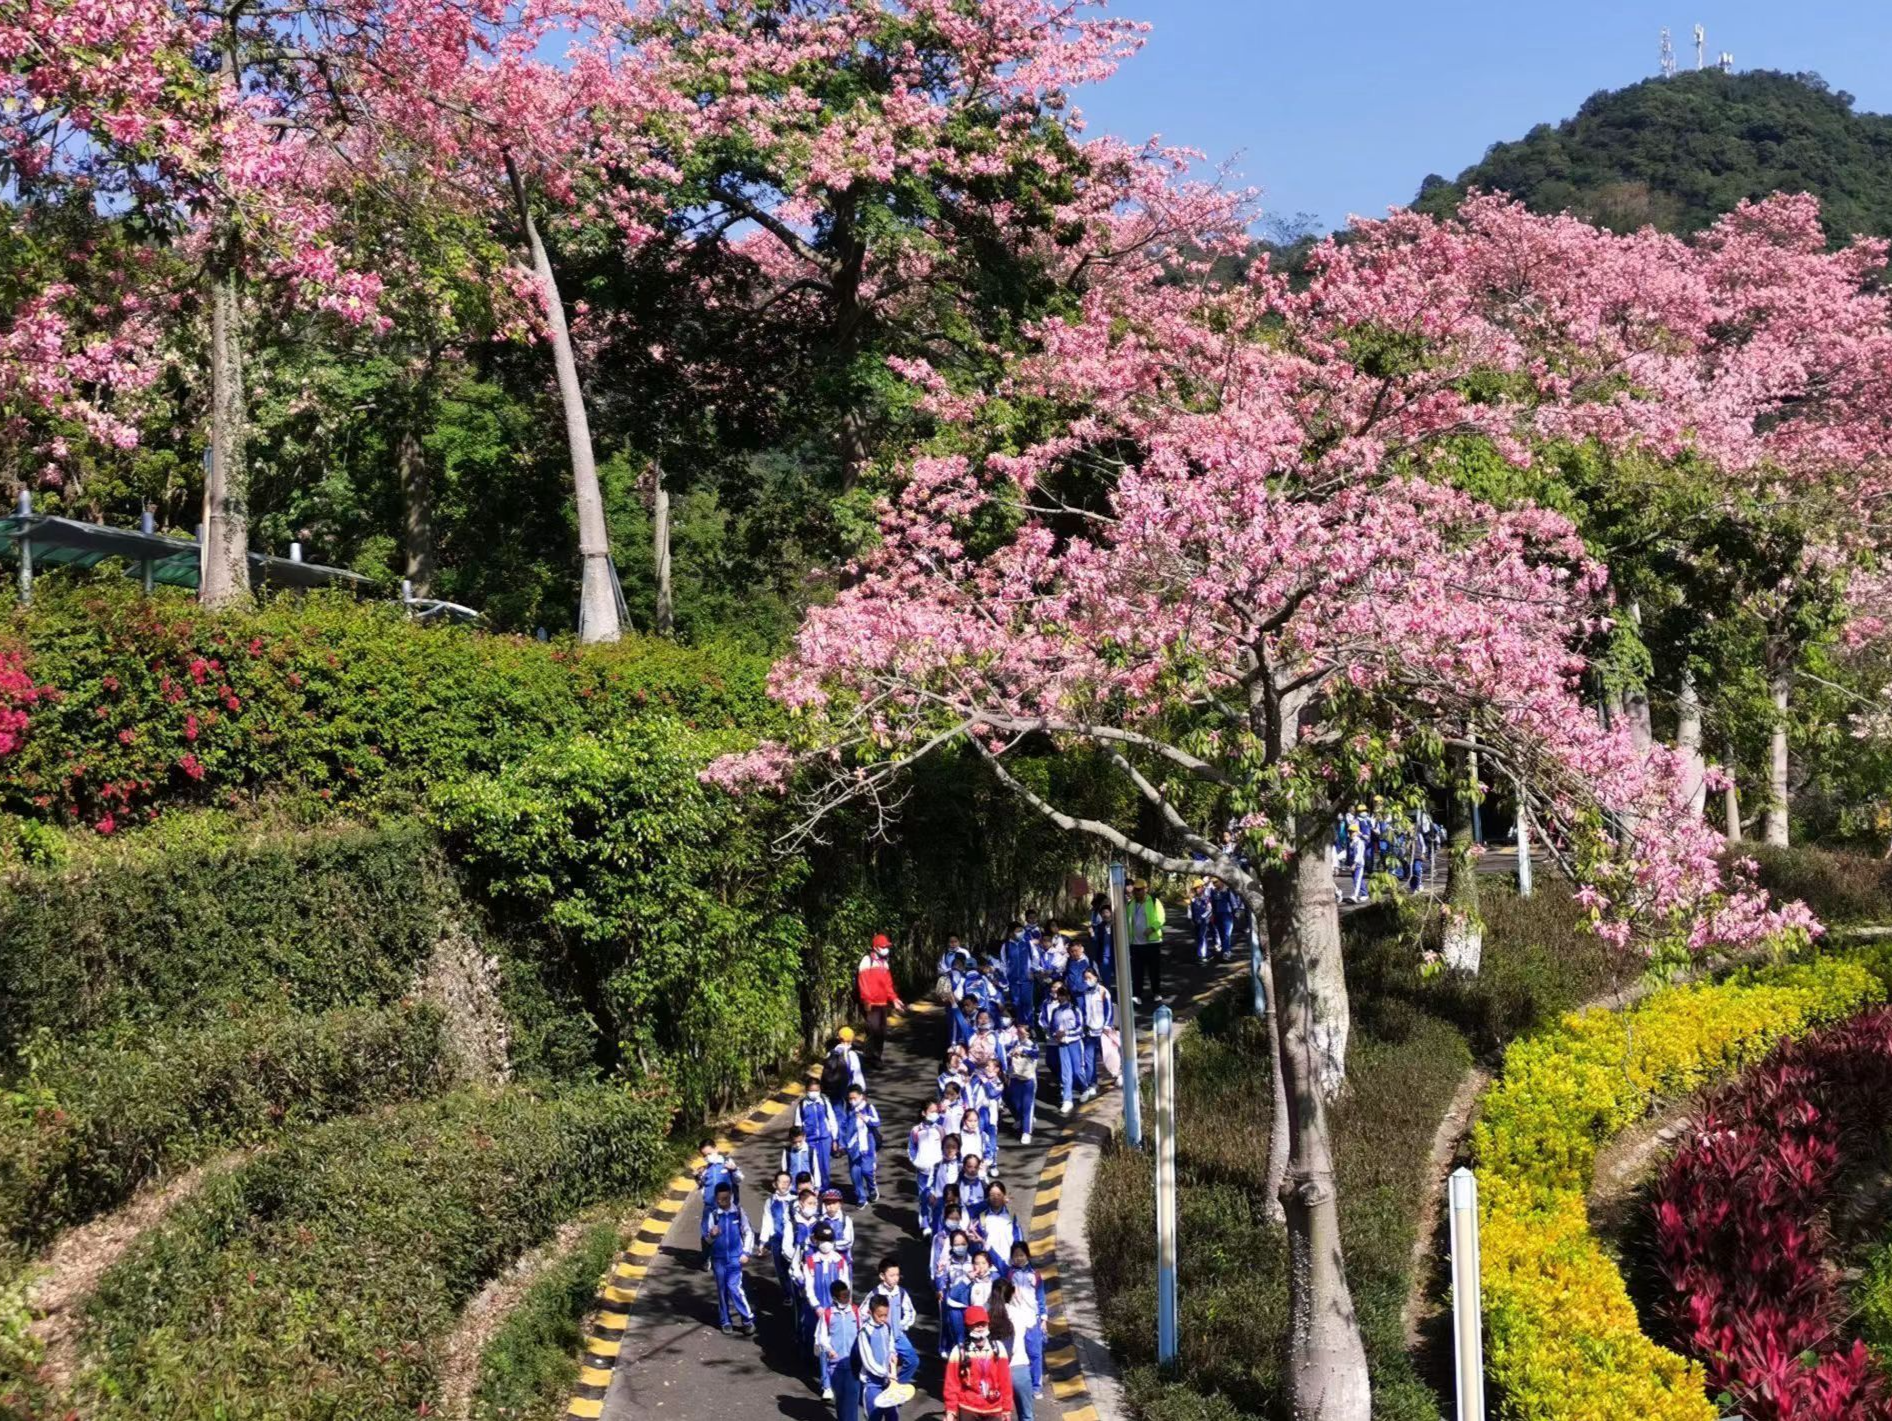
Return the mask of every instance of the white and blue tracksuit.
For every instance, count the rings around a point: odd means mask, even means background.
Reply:
[[[1007,941],[1004,948],[1008,993],[1014,1016],[1029,1019],[1035,1007],[1034,986],[1038,955],[1031,940],[1022,933]]]
[[[762,1229],[758,1241],[759,1246],[768,1250],[774,1264],[779,1284],[785,1297],[793,1297],[792,1260],[795,1255],[796,1213],[796,1197],[791,1194],[773,1194],[764,1204]]]
[[[696,1176],[702,1192],[702,1225],[707,1230],[709,1219],[715,1208],[715,1194],[718,1187],[727,1183],[732,1193],[732,1204],[739,1204],[742,1172],[721,1152],[712,1152]]]
[[[944,1359],[954,1347],[963,1346],[967,1338],[965,1311],[971,1304],[971,1270],[969,1258],[964,1260],[948,1257],[934,1280],[939,1293],[941,1325],[938,1354]]]
[[[942,1144],[945,1132],[938,1119],[930,1117],[924,1119],[910,1131],[908,1154],[916,1175],[918,1207],[923,1233],[931,1234],[933,1216],[937,1208],[940,1194],[939,1174],[943,1155]]]
[[[869,1102],[863,1101],[858,1105],[849,1105],[843,1118],[841,1140],[847,1157],[856,1207],[877,1200],[877,1157],[880,1144],[881,1121],[876,1108]]]
[[[1090,956],[1100,964],[1103,980],[1112,977],[1115,962],[1113,936],[1110,924],[1102,910],[1092,911],[1090,922],[1089,949]]]
[[[829,1054],[841,1058],[848,1086],[857,1087],[866,1093],[867,1085],[861,1055],[847,1042],[837,1042]],[[830,1100],[837,1109],[844,1108],[845,1099],[844,1095],[841,1100]]]
[[[885,1421],[898,1416],[897,1407],[882,1407],[874,1405],[879,1395],[896,1381],[899,1358],[896,1350],[894,1329],[891,1323],[875,1324],[870,1313],[861,1326],[856,1353],[866,1414],[870,1421]]]
[[[837,1251],[851,1263],[852,1252],[855,1239],[854,1221],[845,1212],[827,1213],[825,1207],[819,1221],[830,1225]]]
[[[1028,1033],[1022,1033],[1001,1044],[1007,1078],[1005,1088],[1007,1105],[1014,1117],[1021,1135],[1029,1136],[1033,1131],[1040,1051]]]
[[[1100,984],[1082,999],[1082,1012],[1084,1020],[1083,1063],[1084,1069],[1083,1082],[1085,1091],[1094,1090],[1098,1083],[1100,1053],[1104,1032],[1115,1025],[1114,1003],[1107,989]]]
[[[1004,1097],[1004,1077],[989,1077],[983,1073],[973,1079],[970,1095],[972,1107],[978,1126],[981,1157],[988,1162],[996,1161],[998,1146],[998,1121]]]
[[[1206,888],[1191,896],[1188,906],[1189,917],[1194,930],[1196,953],[1199,962],[1207,962],[1211,951],[1212,921],[1213,911],[1209,893]]]
[[[1232,956],[1234,927],[1237,914],[1236,907],[1236,895],[1232,889],[1225,886],[1211,889],[1211,902],[1215,945],[1218,953],[1223,960],[1227,960]]]
[[[1036,1299],[1037,1321],[1023,1336],[1022,1341],[1029,1363],[1030,1378],[1033,1390],[1042,1390],[1044,1375],[1044,1351],[1048,1314],[1044,1285],[1035,1268],[1010,1268],[1008,1274],[1015,1296],[1024,1296]]]
[[[1058,1065],[1062,1104],[1068,1109],[1083,1077],[1084,1045],[1084,1015],[1076,1004],[1066,1001],[1053,1005],[1047,1014],[1047,1033],[1058,1054]]]
[[[709,1254],[718,1292],[718,1307],[721,1326],[727,1329],[739,1321],[743,1324],[753,1324],[753,1316],[744,1290],[742,1273],[744,1260],[755,1251],[755,1235],[740,1208],[733,1205],[726,1209],[713,1209],[704,1224],[704,1244]]]
[[[980,1224],[984,1241],[984,1249],[994,1262],[995,1276],[1001,1276],[1008,1265],[1000,1260],[1008,1260],[1013,1246],[1018,1240],[1018,1231],[1016,1218],[1008,1207],[996,1210],[988,1207],[981,1217]]]
[[[819,1167],[816,1161],[816,1150],[805,1142],[802,1146],[785,1146],[782,1150],[779,1169],[788,1174],[792,1185],[799,1182],[801,1174],[807,1173],[817,1189],[823,1187]]]
[[[826,1097],[817,1091],[811,1091],[802,1097],[798,1107],[797,1122],[802,1126],[812,1160],[812,1172],[817,1190],[825,1189],[830,1183],[834,1142],[838,1134],[835,1112]]]
[[[909,1335],[917,1320],[917,1312],[910,1295],[904,1287],[880,1283],[874,1288],[868,1297],[869,1316],[873,1297],[886,1297],[889,1303],[889,1323],[894,1335],[894,1343],[898,1361],[898,1381],[911,1383],[918,1370],[919,1357]]]
[[[838,1281],[851,1283],[851,1267],[847,1258],[837,1250],[825,1253],[817,1247],[810,1250],[803,1256],[799,1269],[801,1284],[801,1339],[804,1347],[812,1347],[817,1319],[832,1304],[832,1284]]]
[[[832,1388],[835,1397],[837,1421],[855,1421],[860,1412],[860,1389],[855,1370],[854,1353],[860,1326],[859,1314],[853,1304],[837,1305],[829,1302],[816,1315],[813,1342],[818,1381],[824,1393]]]

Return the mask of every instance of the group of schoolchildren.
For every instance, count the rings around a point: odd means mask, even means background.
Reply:
[[[1410,818],[1390,812],[1378,796],[1370,808],[1364,803],[1339,816],[1335,826],[1334,844],[1338,867],[1351,875],[1351,895],[1342,895],[1344,902],[1365,903],[1367,879],[1383,869],[1393,872],[1397,882],[1413,893],[1421,891],[1434,855],[1447,842],[1444,828],[1422,805]]]
[[[1197,879],[1188,903],[1188,913],[1194,933],[1197,962],[1205,964],[1213,960],[1225,963],[1232,960],[1237,942],[1245,943],[1249,937],[1251,915],[1246,900],[1220,878]]]
[[[945,1366],[946,1416],[1030,1421],[1044,1382],[1045,1290],[997,1172],[1001,1117],[1008,1113],[1019,1143],[1031,1143],[1041,1062],[1055,1058],[1063,1113],[1096,1096],[1104,1077],[1117,1075],[1115,1006],[1091,947],[1108,948],[1109,921],[1087,941],[1065,939],[1031,911],[981,964],[952,937],[939,963],[943,994],[950,993],[950,1037],[945,1066],[906,1141],[915,1173],[920,1233],[930,1241],[929,1274],[940,1320],[937,1351]],[[743,1260],[768,1252],[785,1297],[795,1300],[797,1336],[839,1421],[892,1421],[913,1392],[920,1361],[913,1337],[918,1314],[894,1256],[881,1259],[870,1287],[856,1276],[854,1223],[846,1211],[878,1201],[882,1125],[851,1030],[845,1027],[797,1105],[757,1236],[739,1204],[741,1170],[708,1139],[702,1144],[703,1243],[724,1333],[754,1334],[755,1318],[743,1287]]]

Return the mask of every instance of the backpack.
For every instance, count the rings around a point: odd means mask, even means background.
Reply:
[[[821,1091],[831,1102],[845,1101],[851,1081],[851,1074],[845,1062],[845,1053],[831,1052],[824,1061],[820,1079]]]

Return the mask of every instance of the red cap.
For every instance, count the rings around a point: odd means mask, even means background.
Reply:
[[[967,1308],[965,1320],[968,1327],[984,1325],[989,1327],[990,1321],[987,1309],[975,1305]]]
[[[883,948],[890,947],[891,943],[889,937],[884,934],[876,934],[872,940],[872,947],[877,948]]]

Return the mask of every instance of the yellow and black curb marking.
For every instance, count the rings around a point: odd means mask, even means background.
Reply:
[[[617,1257],[600,1285],[581,1349],[579,1378],[567,1407],[569,1417],[600,1418],[639,1287],[661,1252],[662,1243],[673,1223],[698,1192],[694,1176],[681,1173],[670,1179],[661,1198],[652,1206],[627,1247]],[[798,1102],[805,1089],[799,1081],[786,1082],[716,1138],[718,1150],[732,1149],[736,1136],[747,1137],[761,1132]],[[908,1016],[936,1010],[934,1002],[909,1003]],[[888,1027],[896,1026],[904,1017],[891,1015]]]

